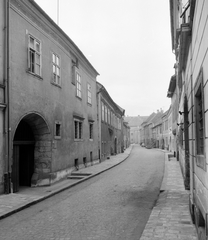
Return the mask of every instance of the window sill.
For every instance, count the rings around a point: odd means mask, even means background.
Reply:
[[[76,95],[76,98],[80,100],[81,102],[82,100],[82,98]]]
[[[59,140],[61,139],[61,136],[54,136],[54,139]]]
[[[74,139],[75,142],[83,142],[83,139]]]
[[[93,139],[89,139],[89,141],[93,142]]]
[[[61,85],[57,84],[53,82],[51,82],[51,84],[59,88],[61,88]]]
[[[88,106],[91,107],[92,107],[92,104],[91,103],[87,103]]]
[[[34,73],[27,70],[26,71],[27,73],[36,78],[40,80],[42,80],[44,79],[40,76]]]

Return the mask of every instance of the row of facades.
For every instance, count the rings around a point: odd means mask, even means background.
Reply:
[[[158,148],[162,149],[167,150],[173,153],[174,157],[176,154],[176,131],[175,124],[173,124],[173,115],[172,106],[170,106],[170,108],[165,112],[164,113],[162,109],[157,111],[156,113],[154,112],[148,117],[143,122],[140,126],[139,129],[139,133],[140,145],[141,145],[147,148]]]
[[[175,74],[171,77],[167,96],[171,98],[172,118],[173,125],[172,130],[175,135],[176,149],[177,158],[179,161],[184,179],[185,188],[190,192],[189,204],[190,212],[198,233],[199,239],[203,240],[208,239],[208,149],[208,61],[208,0],[191,0],[187,1],[177,0],[169,0],[170,4],[171,35],[172,41],[172,50],[175,55]]]
[[[91,164],[95,161],[102,161],[115,154],[120,153],[129,146],[129,126],[123,119],[125,111],[114,102],[103,85],[95,81],[99,74],[76,45],[62,30],[57,24],[53,22],[39,6],[32,0],[2,0],[0,4],[0,27],[1,31],[0,38],[0,193],[18,192],[20,186],[34,186],[49,185],[67,176],[74,168],[78,168],[82,164]]]
[[[163,114],[159,111],[150,115],[141,125],[140,130],[140,143],[148,148],[157,147],[173,152],[180,164],[181,170],[184,180],[184,185],[189,193],[189,208],[192,219],[196,226],[197,232],[200,240],[208,240],[208,0],[169,0],[170,8],[170,18],[172,50],[175,56],[175,66],[174,64],[175,73],[170,79],[168,90],[167,97],[171,98],[171,105],[169,110]]]

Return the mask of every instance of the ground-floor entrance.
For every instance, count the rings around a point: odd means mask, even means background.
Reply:
[[[20,121],[16,129],[13,140],[13,159],[11,168],[12,170],[12,175],[11,177],[13,192],[18,192],[21,186],[30,187],[36,185],[41,182],[41,180],[49,178],[50,173],[51,159],[51,153],[52,155],[51,146],[50,133],[47,125],[43,118],[38,115],[33,113],[26,116]]]

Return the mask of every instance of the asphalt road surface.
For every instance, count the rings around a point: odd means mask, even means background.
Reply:
[[[149,150],[135,145],[128,159],[119,165],[95,177],[77,185],[29,208],[21,211],[0,221],[0,240],[35,240],[37,239],[46,240],[138,240],[140,237],[154,205],[157,199],[162,180],[164,168],[164,153],[158,150]]]

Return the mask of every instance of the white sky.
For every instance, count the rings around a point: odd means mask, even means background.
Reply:
[[[158,1],[154,0],[59,0],[60,4],[60,10],[59,25],[63,30],[75,43],[99,73],[97,79],[106,89],[114,101],[125,110],[125,116],[148,116],[154,111],[161,108],[165,111],[169,108],[171,101],[166,97],[170,79],[174,72],[174,55],[171,49],[171,36],[170,27],[169,4],[169,0],[162,0]],[[57,23],[57,0],[36,0],[42,9]]]

